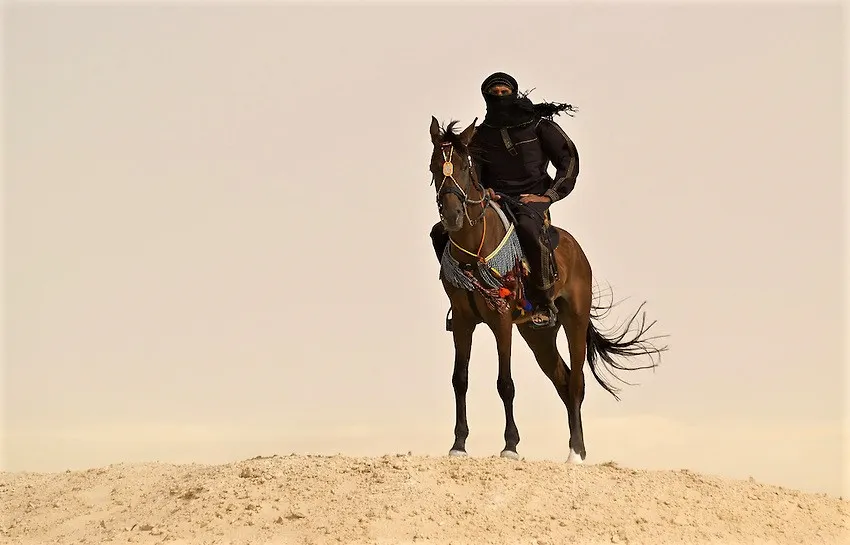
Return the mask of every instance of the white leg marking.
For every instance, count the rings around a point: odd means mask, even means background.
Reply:
[[[505,458],[511,459],[515,460],[519,458],[519,457],[518,453],[511,451],[507,450],[503,450],[500,454],[500,457]]]
[[[568,457],[567,462],[569,463],[578,464],[582,464],[583,460],[579,454],[577,454],[571,447]]]
[[[464,451],[454,450],[450,450],[449,455],[449,456],[454,457],[464,457],[468,456],[468,453]]]

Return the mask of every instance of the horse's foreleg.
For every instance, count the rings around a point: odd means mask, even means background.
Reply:
[[[466,410],[466,398],[468,386],[468,373],[472,342],[475,323],[460,316],[455,316],[453,320],[453,335],[455,350],[454,368],[452,378],[452,384],[455,396],[456,408],[456,421],[454,430],[455,440],[450,452],[450,456],[466,456],[465,444],[469,433]]]
[[[512,323],[509,315],[499,315],[496,319],[487,323],[495,335],[499,363],[497,383],[497,390],[504,404],[505,416],[505,430],[504,434],[505,446],[501,453],[501,457],[518,458],[517,447],[520,440],[519,433],[514,418],[513,405],[515,394],[515,389],[511,374]]]

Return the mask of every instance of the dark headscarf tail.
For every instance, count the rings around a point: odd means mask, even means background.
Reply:
[[[496,72],[485,79],[481,86],[481,91],[487,107],[487,112],[483,122],[489,125],[499,127],[507,127],[521,125],[540,118],[550,119],[554,116],[564,112],[571,116],[578,110],[569,104],[544,102],[535,104],[527,97],[528,93],[520,93],[515,78],[503,72]],[[487,90],[497,84],[506,85],[512,89],[512,94],[500,96],[489,94]]]

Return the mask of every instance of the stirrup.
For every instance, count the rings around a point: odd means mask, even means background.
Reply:
[[[451,307],[450,307],[447,313],[445,323],[445,328],[447,332],[451,332],[452,330],[452,318],[450,317],[451,313]]]
[[[553,311],[549,305],[542,305],[532,310],[530,319],[528,323],[533,329],[544,329],[557,325],[557,315]],[[545,316],[545,321],[539,323],[535,322],[534,317],[540,315]]]

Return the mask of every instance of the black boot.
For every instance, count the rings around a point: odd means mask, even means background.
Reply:
[[[449,236],[440,221],[431,228],[430,236],[432,243],[438,262],[441,262],[442,256],[446,246],[449,241]],[[452,332],[452,318],[450,317],[451,309],[448,310],[445,322],[445,331]]]
[[[539,241],[529,253],[530,273],[528,279],[528,284],[529,301],[532,305],[532,313],[531,326],[537,328],[544,328],[553,326],[557,324],[557,309],[553,301],[554,289],[554,279],[551,273],[550,253],[545,243]]]
[[[431,230],[430,235],[438,262],[441,261],[444,250],[449,241],[449,236],[441,222],[439,222],[433,226]]]

